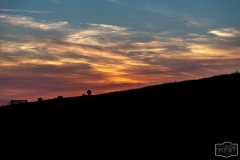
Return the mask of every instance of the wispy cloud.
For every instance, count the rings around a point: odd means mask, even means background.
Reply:
[[[140,17],[139,16],[131,15],[127,15],[127,17],[136,18]]]
[[[22,12],[35,13],[54,13],[50,11],[42,11],[30,10],[26,10],[12,9],[0,9],[0,11],[7,12]]]
[[[112,25],[102,24],[88,24],[90,27],[86,29],[82,29],[76,30],[72,32],[68,35],[67,40],[74,43],[84,44],[95,45],[100,45],[100,44],[104,46],[111,45],[115,41],[113,37],[122,38],[126,39],[126,36],[131,36],[133,33],[129,31],[129,28],[125,27],[116,26]],[[109,39],[110,37],[111,39],[111,40]]]
[[[207,18],[199,18],[193,17],[183,14],[179,12],[174,11],[162,8],[156,8],[151,6],[147,6],[146,9],[148,11],[158,13],[164,16],[175,18],[177,19],[175,20],[181,21],[185,21],[187,26],[189,26],[204,27],[210,25],[214,23],[211,19]]]
[[[222,29],[216,30],[212,30],[207,33],[209,33],[214,34],[221,37],[228,37],[232,38],[233,37],[240,37],[240,30],[235,28],[224,28]]]
[[[33,18],[24,16],[12,15],[0,15],[0,22],[8,23],[15,26],[20,26],[29,28],[45,30],[64,30],[64,26],[65,26],[69,23],[65,21],[64,21],[49,23],[44,23],[43,21],[39,21],[39,22]]]
[[[186,21],[187,26],[192,26],[203,27],[207,26],[214,23],[213,22],[213,21],[207,18],[199,18],[185,17],[187,18],[183,18],[177,19],[181,21]]]
[[[192,33],[188,34],[188,35],[196,37],[206,37],[206,35],[202,35],[194,33]]]
[[[103,28],[108,29],[115,31],[125,31],[128,29],[126,27],[122,27],[110,25],[102,24],[88,24],[91,26]]]
[[[134,30],[131,28],[107,24],[97,24],[89,23],[86,28],[73,28],[66,22],[54,22],[40,21],[30,17],[7,15],[0,15],[0,21],[15,26],[29,27],[35,29],[48,30],[53,29],[62,31],[61,38],[53,38],[49,36],[35,37],[31,35],[5,35],[3,32],[0,38],[0,88],[5,97],[0,97],[0,99],[12,99],[8,97],[28,97],[28,100],[37,100],[38,96],[46,95],[45,99],[55,97],[60,94],[63,96],[73,96],[80,95],[89,89],[93,90],[94,94],[99,93],[141,87],[152,84],[156,84],[178,80],[198,78],[202,76],[215,75],[224,71],[229,72],[229,70],[239,65],[240,61],[240,45],[231,39],[227,41],[223,41],[218,37],[210,37],[208,34],[188,33],[187,38],[174,36],[173,31],[166,31],[158,33],[148,33]],[[228,31],[232,33],[238,34],[237,29]],[[140,41],[143,36],[144,41]]]
[[[126,4],[126,3],[120,0],[107,0],[107,1],[118,4]]]
[[[108,0],[106,1],[113,2],[121,2],[118,0]]]

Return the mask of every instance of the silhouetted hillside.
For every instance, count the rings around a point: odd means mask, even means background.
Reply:
[[[0,108],[0,112],[11,116],[32,117],[24,122],[33,121],[35,124],[43,126],[44,130],[56,131],[52,128],[54,128],[58,131],[62,129],[69,131],[67,135],[70,139],[75,140],[80,136],[85,138],[89,141],[82,140],[80,145],[84,144],[88,147],[89,143],[100,148],[104,145],[109,145],[109,151],[118,154],[133,153],[147,156],[157,155],[158,158],[167,155],[166,159],[185,157],[184,159],[190,159],[195,157],[193,156],[204,158],[209,157],[214,158],[214,144],[229,141],[235,144],[239,142],[238,136],[240,135],[238,130],[239,114],[239,109],[240,74],[236,73],[228,75],[221,75],[203,79],[169,83],[136,89],[97,95],[62,98],[58,98],[39,102],[32,102],[24,104],[19,104]],[[140,151],[135,152],[135,148]]]
[[[128,107],[139,107],[144,105],[146,107],[160,107],[166,109],[172,106],[176,107],[181,104],[185,106],[192,107],[196,105],[202,105],[206,106],[211,105],[219,105],[224,103],[229,104],[233,104],[238,98],[239,86],[240,78],[239,73],[228,75],[222,75],[196,80],[192,80],[184,81],[180,82],[168,83],[136,89],[129,90],[109,93],[97,95],[73,97],[63,98],[59,98],[47,100],[43,100],[42,102],[32,102],[25,104],[19,104],[0,108],[3,110],[12,110],[10,109],[22,110],[26,108],[30,108],[55,109],[79,108],[96,107],[111,106]]]

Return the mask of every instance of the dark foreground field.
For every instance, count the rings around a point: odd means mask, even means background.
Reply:
[[[11,121],[13,127],[18,134],[30,129],[29,136],[36,135],[42,135],[35,139],[36,143],[40,143],[45,140],[49,145],[65,147],[68,146],[78,150],[82,154],[95,155],[101,157],[112,157],[112,159],[119,157],[128,159],[129,158],[144,157],[144,159],[154,159],[152,157],[159,159],[164,159],[181,158],[185,159],[208,158],[223,158],[221,157],[215,157],[215,143],[221,143],[228,141],[235,143],[239,143],[239,131],[240,73],[233,74],[216,76],[197,80],[192,80],[174,83],[170,83],[131,90],[98,95],[65,98],[59,99],[45,100],[41,102],[33,102],[4,107],[0,107],[0,111],[2,123],[6,123]],[[230,157],[233,159],[237,157]]]

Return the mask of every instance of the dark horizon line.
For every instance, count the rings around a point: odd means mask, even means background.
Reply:
[[[238,70],[237,68],[236,72],[234,72],[230,74],[223,74],[217,75],[206,77],[201,78],[197,79],[184,80],[180,81],[168,82],[160,84],[157,84],[149,86],[141,87],[142,88],[128,89],[119,91],[115,91],[104,93],[97,94],[93,95],[89,94],[88,95],[86,94],[82,94],[82,96],[67,97],[59,96],[58,96],[54,98],[46,99],[43,101],[50,100],[65,98],[73,98],[87,96],[96,96],[101,95],[114,93],[119,92],[124,92],[128,91],[141,89],[144,88],[157,86],[166,84],[175,83],[179,83],[189,81],[194,81],[203,79],[216,77],[220,76],[229,75],[235,74],[239,74]],[[33,103],[41,101],[42,101],[44,100],[40,97],[39,96],[38,101],[32,101],[28,102],[28,100],[9,100],[11,101],[6,105],[4,105],[0,106],[1,107],[5,106],[9,106],[11,102],[12,101],[23,101],[27,103]]]

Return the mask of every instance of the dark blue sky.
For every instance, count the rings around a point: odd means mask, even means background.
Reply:
[[[240,13],[240,0],[234,0],[130,0],[28,0],[0,0],[0,86],[1,90],[0,99],[0,104],[13,99],[24,99],[35,100],[39,97],[52,98],[59,95],[66,96],[75,96],[80,95],[90,89],[96,94],[106,92],[141,87],[148,85],[165,83],[166,82],[200,78],[214,75],[234,72],[240,65],[240,23],[239,19]]]

